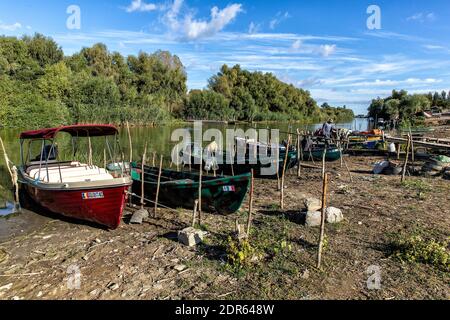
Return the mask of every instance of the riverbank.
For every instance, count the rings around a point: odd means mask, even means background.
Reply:
[[[443,242],[450,234],[449,205],[450,183],[442,178],[428,179],[410,176],[407,184],[400,184],[400,176],[375,176],[370,173],[373,164],[380,157],[346,157],[354,182],[350,182],[347,171],[340,167],[339,161],[328,165],[330,176],[329,205],[343,209],[344,222],[326,227],[327,243],[323,258],[324,268],[320,271],[315,268],[319,229],[305,226],[301,220],[304,198],[321,196],[321,170],[304,168],[300,179],[294,170],[286,175],[285,210],[279,209],[279,193],[276,189],[277,181],[255,179],[254,216],[251,243],[259,254],[252,263],[251,268],[236,273],[227,267],[225,247],[227,236],[233,232],[236,219],[246,222],[247,200],[239,213],[229,216],[204,214],[204,225],[209,234],[204,244],[196,248],[188,248],[177,242],[176,232],[190,224],[191,212],[184,210],[159,210],[157,219],[150,218],[142,225],[129,225],[129,214],[117,230],[109,231],[53,216],[37,215],[41,221],[32,229],[0,241],[0,299],[336,299],[450,299],[449,273],[427,264],[402,262],[391,255],[391,235],[420,233]],[[367,286],[369,266],[378,266],[381,271],[381,286],[379,290],[370,290]],[[80,268],[80,289],[68,289],[67,282],[74,268]],[[9,219],[10,224],[21,215]]]

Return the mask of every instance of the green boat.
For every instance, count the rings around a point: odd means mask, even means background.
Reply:
[[[278,168],[273,168],[276,170],[270,170],[273,161],[274,165],[275,160],[269,156],[263,157],[257,155],[257,159],[253,158],[251,159],[248,154],[242,158],[235,157],[233,164],[230,163],[229,158],[224,152],[223,156],[223,160],[221,164],[217,164],[216,172],[225,175],[238,175],[248,173],[253,169],[255,177],[262,178],[277,178],[277,170],[280,177],[282,174],[283,168],[286,155],[285,151],[279,154]],[[286,167],[286,171],[296,166],[298,162],[297,155],[297,151],[293,150],[288,152]],[[191,156],[192,167],[197,169],[200,158],[199,156]],[[205,168],[206,162],[204,158],[202,168]]]
[[[251,173],[226,177],[220,177],[202,176],[202,211],[227,215],[238,211],[241,206],[250,185]],[[198,199],[199,179],[199,173],[181,172],[170,170],[162,170],[158,203],[171,208],[180,208],[193,209],[195,201]],[[154,201],[156,194],[159,169],[154,167],[145,166],[144,173],[144,197],[149,200]],[[134,194],[141,196],[141,165],[136,163],[132,163],[131,171],[133,182],[132,189]]]
[[[338,160],[341,158],[341,153],[338,147],[332,147],[327,149],[325,157],[325,160],[330,162]],[[316,160],[321,161],[323,157],[324,148],[319,148],[321,149],[315,149],[311,151],[312,157]],[[305,160],[310,158],[309,152],[304,152],[304,156]]]

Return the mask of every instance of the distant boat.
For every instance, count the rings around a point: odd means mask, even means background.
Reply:
[[[249,187],[251,174],[247,173],[241,175],[224,177],[202,176],[202,211],[223,214],[231,214],[239,210],[241,206]],[[199,174],[191,172],[181,172],[170,170],[162,170],[160,185],[160,191],[158,197],[158,203],[174,209],[181,208],[193,209],[195,200],[199,198]],[[144,197],[149,200],[154,200],[156,196],[159,168],[144,166]],[[132,163],[133,193],[137,195],[141,196],[142,176],[141,164]]]
[[[19,170],[19,183],[24,190],[36,203],[49,211],[69,217],[94,222],[114,230],[120,224],[126,198],[126,192],[132,183],[131,177],[123,173],[112,173],[91,163],[85,164],[74,159],[70,161],[60,161],[55,137],[61,132],[71,134],[74,151],[78,145],[73,142],[79,138],[86,138],[104,136],[115,136],[119,133],[114,126],[106,125],[75,125],[20,133],[20,139],[22,164]],[[35,159],[31,158],[32,145],[40,145],[40,153]],[[24,153],[25,141],[27,141],[28,153]],[[86,158],[92,158],[91,154]]]
[[[341,152],[338,147],[330,147],[326,149],[325,160],[328,161],[335,161],[340,159],[341,157]],[[321,160],[323,159],[323,155],[325,148],[316,148],[311,151],[311,154],[315,161],[316,160]],[[309,156],[309,152],[304,152],[304,158],[307,160]]]
[[[280,145],[279,149],[278,161],[275,156],[270,156],[270,146],[268,149],[268,154],[263,156],[259,155],[259,148],[256,152],[248,150],[242,154],[236,152],[233,157],[230,152],[224,152],[215,156],[205,157],[202,158],[202,168],[209,168],[206,170],[212,172],[214,167],[217,173],[225,175],[238,175],[248,173],[253,169],[255,177],[264,178],[273,178],[282,175],[284,164],[286,157],[286,147]],[[195,169],[200,163],[200,155],[198,151],[192,150],[185,150],[182,155],[189,157],[190,155],[191,166]],[[287,155],[286,170],[288,170],[296,166],[298,162],[296,150],[290,150]]]

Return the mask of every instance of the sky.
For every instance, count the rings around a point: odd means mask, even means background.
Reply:
[[[319,104],[326,102],[334,106],[346,105],[358,114],[364,114],[372,98],[388,96],[393,89],[405,89],[412,93],[450,90],[450,0],[367,1],[363,0],[288,0],[269,1],[209,0],[58,0],[1,0],[0,5],[0,34],[11,36],[39,33],[53,37],[68,55],[99,42],[105,43],[111,51],[118,51],[124,55],[136,54],[142,51],[150,53],[160,49],[167,50],[179,56],[187,71],[189,89],[206,88],[208,79],[219,71],[223,64],[231,65],[240,64],[244,69],[273,73],[281,80],[309,91]]]

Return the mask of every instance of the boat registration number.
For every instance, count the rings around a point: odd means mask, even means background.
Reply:
[[[98,191],[100,192],[85,192],[81,194],[83,200],[92,199],[100,199],[104,198],[104,195],[102,191]]]
[[[223,191],[228,192],[234,192],[235,190],[235,186],[223,186]]]

